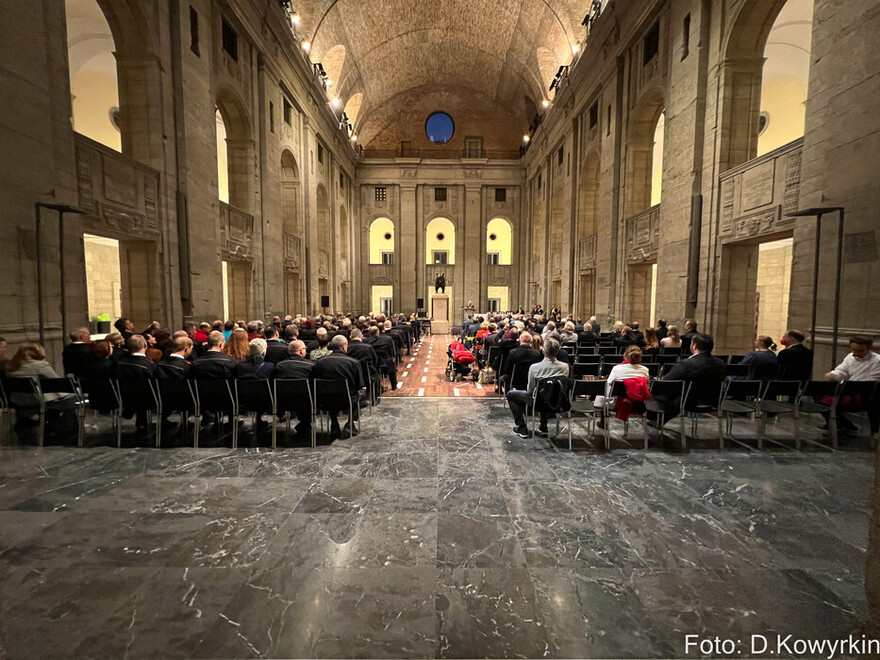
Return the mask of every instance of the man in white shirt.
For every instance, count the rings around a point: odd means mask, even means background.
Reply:
[[[850,338],[849,344],[851,351],[835,369],[825,374],[825,378],[831,380],[880,381],[880,355],[872,351],[873,340],[867,337],[855,336]],[[867,405],[867,410],[870,422],[872,434],[877,434],[880,427],[880,397],[875,389],[874,397]]]

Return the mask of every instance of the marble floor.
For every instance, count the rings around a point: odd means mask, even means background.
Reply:
[[[619,448],[609,452],[559,450],[546,439],[513,436],[509,413],[497,399],[384,399],[358,437],[313,448],[228,448],[2,447],[0,456],[0,657],[522,657],[686,657],[685,634],[747,641],[751,634],[833,639],[857,630],[866,610],[863,582],[874,455],[863,445],[836,452],[697,448],[685,453]]]

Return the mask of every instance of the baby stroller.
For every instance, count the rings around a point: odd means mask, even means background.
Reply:
[[[462,380],[463,378],[472,374],[472,365],[476,360],[474,354],[465,347],[458,338],[454,338],[452,342],[447,349],[448,361],[446,369],[446,377],[451,381]]]

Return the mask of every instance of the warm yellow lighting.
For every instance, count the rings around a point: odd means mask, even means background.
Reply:
[[[357,140],[357,136],[356,134],[352,134],[350,138],[351,142],[356,142]]]
[[[299,18],[298,14],[294,13],[291,18],[292,21],[294,25],[299,25],[301,21],[300,16]]]
[[[327,79],[325,83],[327,88],[332,87],[333,83],[332,80],[328,79]]]
[[[523,135],[523,142],[527,143],[530,141],[530,137],[528,134],[524,134],[526,135]]]
[[[547,99],[543,99],[542,101],[542,105],[544,108],[548,108],[550,105],[550,101]]]
[[[302,49],[307,53],[309,52],[311,47],[311,43],[309,41],[306,41],[302,42]]]
[[[572,52],[575,56],[579,51],[579,46],[578,44],[574,44],[573,46],[572,44]]]
[[[333,97],[330,102],[332,107],[334,108],[338,108],[341,104],[341,100],[337,97]]]

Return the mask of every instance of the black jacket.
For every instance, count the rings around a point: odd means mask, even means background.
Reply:
[[[261,379],[266,380],[270,378],[273,372],[275,366],[272,362],[267,362],[263,356],[250,356],[235,365],[232,372],[233,377],[238,379],[249,380]]]
[[[309,379],[311,375],[316,363],[306,358],[296,355],[291,355],[289,359],[281,362],[276,365],[273,373],[273,378],[278,379]]]
[[[777,364],[779,368],[779,373],[778,378],[781,380],[791,380],[808,381],[812,379],[813,363],[813,352],[802,344],[797,344],[780,351],[777,355]]]
[[[189,377],[195,379],[225,378],[230,378],[237,362],[233,357],[218,351],[209,351],[204,356],[195,360],[189,370]]]
[[[62,361],[65,374],[71,374],[81,378],[87,376],[91,365],[97,360],[90,350],[90,344],[82,343],[73,343],[65,346],[62,352]]]
[[[265,357],[266,362],[276,364],[290,358],[289,343],[273,340],[269,340],[267,343],[267,351]]]
[[[177,356],[169,355],[162,359],[157,366],[156,375],[157,378],[171,379],[177,379],[179,380],[186,379],[190,368],[190,363],[185,359]]]
[[[675,363],[663,380],[682,380],[691,383],[691,394],[689,399],[691,403],[699,403],[711,405],[717,405],[718,385],[726,378],[726,367],[724,361],[713,356],[709,353],[698,353],[686,359],[682,359]]]
[[[343,379],[347,381],[351,398],[357,398],[359,389],[363,386],[360,363],[354,358],[341,351],[335,351],[317,360],[311,374],[314,380],[323,379],[329,379],[334,380]]]
[[[157,365],[153,363],[144,355],[124,354],[118,361],[115,368],[115,374],[118,379],[148,379],[155,375]]]
[[[516,368],[516,382],[508,380],[508,389],[516,389],[525,390],[527,386],[528,376],[528,367],[541,361],[543,357],[542,353],[527,346],[522,345],[515,348],[510,351],[505,361],[502,374],[507,376],[509,379],[513,378],[515,365],[521,365]]]

